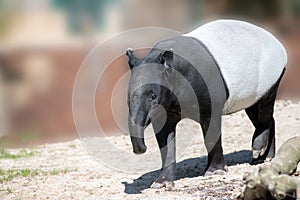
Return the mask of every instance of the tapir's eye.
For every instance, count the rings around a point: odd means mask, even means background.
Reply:
[[[153,94],[152,92],[151,96],[151,100],[153,100],[157,98],[156,94]]]

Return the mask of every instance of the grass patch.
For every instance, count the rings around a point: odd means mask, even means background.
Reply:
[[[11,187],[7,187],[7,190],[6,190],[8,194],[9,194],[13,193],[13,191]]]
[[[9,194],[13,193],[13,191],[12,187],[8,187],[5,189],[0,188],[0,192],[5,191]]]
[[[34,176],[39,174],[38,170],[36,170],[25,168],[27,169],[22,169],[18,170],[12,169],[6,170],[0,169],[0,183],[9,181],[17,177],[25,177]]]
[[[6,149],[0,149],[0,159],[12,159],[25,158],[34,156],[36,154],[32,151],[28,151],[23,149],[18,151],[19,152],[13,153],[8,152]]]
[[[48,174],[52,175],[65,174],[70,170],[66,169],[61,169],[63,170],[59,169],[54,169],[48,172]]]
[[[72,148],[76,148],[76,144],[71,144],[73,143],[69,144],[69,147]]]
[[[39,175],[47,176],[50,175],[54,175],[65,174],[70,170],[68,169],[54,169],[50,171],[44,171],[36,169],[27,169],[29,168],[21,169],[12,169],[4,170],[0,168],[0,183],[10,181],[17,177],[31,177]]]

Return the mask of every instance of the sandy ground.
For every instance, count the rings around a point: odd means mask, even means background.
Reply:
[[[143,155],[138,156],[133,154],[129,137],[125,136],[106,137],[104,141],[98,138],[90,138],[63,143],[44,145],[25,149],[34,152],[34,156],[26,158],[0,160],[0,169],[37,169],[39,173],[26,177],[16,177],[11,180],[0,183],[0,199],[223,199],[221,200],[232,199],[240,192],[243,183],[242,178],[245,172],[255,169],[259,165],[250,165],[251,157],[251,139],[254,129],[245,112],[241,111],[223,118],[223,146],[226,160],[229,166],[229,172],[224,175],[218,175],[207,177],[202,176],[207,158],[199,125],[191,120],[182,120],[177,127],[177,167],[175,187],[171,192],[165,189],[148,189],[157,175],[160,164],[160,158],[157,146],[152,135],[151,128],[147,129],[147,139],[148,151]],[[277,138],[276,143],[278,147],[289,138],[300,134],[300,102],[282,101],[276,101],[275,114]],[[54,170],[59,173],[41,173]],[[16,152],[20,149],[9,149],[10,152]]]

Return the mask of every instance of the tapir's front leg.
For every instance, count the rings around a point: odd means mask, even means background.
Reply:
[[[209,176],[215,174],[224,174],[225,171],[227,171],[227,167],[226,163],[224,159],[223,151],[221,143],[221,114],[214,116],[214,118],[210,118],[202,117],[200,121],[204,135],[205,145],[208,152],[208,162],[205,171],[205,176]]]
[[[178,114],[172,113],[168,113],[167,120],[165,121],[163,116],[157,118],[153,121],[152,122],[153,127],[160,150],[162,162],[162,168],[160,173],[158,177],[155,181],[151,186],[151,188],[160,188],[164,187],[171,188],[174,186],[173,181],[176,168],[176,150],[175,135],[176,125],[180,119]]]

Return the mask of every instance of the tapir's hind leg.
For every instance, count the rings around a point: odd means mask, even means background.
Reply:
[[[256,129],[253,136],[252,141],[253,163],[257,163],[262,162],[268,158],[274,157],[275,153],[275,122],[273,116],[275,99],[276,99],[277,90],[282,76],[281,76],[274,86],[270,89],[268,93],[263,96],[257,103],[246,109],[245,108],[246,112]]]
[[[252,144],[253,162],[256,163],[263,162],[266,158],[270,158],[274,157],[275,153],[275,125],[273,115],[273,107],[274,103],[273,102],[273,106],[271,102],[268,106],[263,106],[258,103],[246,109],[246,112],[256,128],[252,139]],[[257,113],[257,115],[254,114]]]

